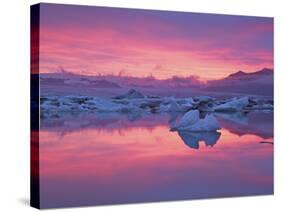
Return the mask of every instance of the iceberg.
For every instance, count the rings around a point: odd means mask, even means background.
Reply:
[[[179,122],[179,123],[174,129],[180,130],[184,130],[192,132],[196,132],[215,131],[221,129],[221,128],[218,122],[214,116],[212,115],[206,115],[205,118],[201,119],[200,119],[198,110],[191,110],[184,115]]]
[[[134,104],[139,107],[139,108],[148,110],[153,111],[158,110],[162,101],[161,99],[148,99],[149,98],[136,102],[135,100]]]
[[[194,100],[196,104],[196,108],[200,111],[205,112],[212,112],[213,110],[212,108],[215,102],[215,98],[207,96],[197,96],[193,98],[195,99]]]
[[[179,105],[175,100],[171,100],[169,105],[167,109],[167,111],[174,112],[180,112],[181,110],[180,106]]]
[[[193,108],[192,102],[188,100],[184,100],[182,103],[181,100],[176,101],[176,99],[174,98],[168,98],[170,99],[165,99],[160,106],[160,111],[163,112],[185,112]]]
[[[215,117],[212,115],[205,115],[207,116],[203,119],[200,119],[199,121],[194,124],[190,126],[188,126],[182,129],[185,129],[189,131],[199,132],[210,131],[215,131],[221,129],[221,128]]]
[[[228,101],[227,102],[220,105],[215,106],[213,109],[215,111],[232,111],[236,112],[237,111],[241,111],[241,110],[249,105],[249,98],[247,97],[243,97],[241,98],[233,98],[232,100]]]
[[[192,110],[188,112],[184,114],[184,115],[180,120],[178,125],[177,128],[186,128],[184,127],[188,126],[192,125],[196,123],[200,120],[199,115],[199,111],[197,110]]]
[[[246,113],[257,110],[261,110],[271,112],[273,109],[273,100],[263,97],[236,97],[229,99],[216,99],[206,96],[201,96],[184,98],[168,97],[150,98],[133,89],[132,89],[126,94],[115,98],[88,96],[71,95],[63,96],[44,96],[40,97],[40,113],[45,117],[58,116],[83,112],[89,113],[102,112],[139,113],[155,113],[184,114],[180,121],[177,120],[173,125],[173,129],[186,129],[190,131],[210,131],[219,129],[219,125],[214,117],[217,117],[220,121],[220,117],[231,119],[234,121],[247,123],[246,119],[243,119]],[[199,114],[201,112],[207,112],[215,115],[207,115],[204,119],[200,119]]]
[[[139,111],[141,110],[132,104],[118,104],[108,100],[104,99],[96,98],[94,102],[95,109],[98,111],[102,111],[104,112],[108,111],[109,112],[128,112]]]
[[[246,113],[240,112],[227,113],[221,112],[215,112],[215,116],[220,118],[221,116],[221,118],[230,122],[235,123],[241,125],[247,126],[249,123],[249,121]]]

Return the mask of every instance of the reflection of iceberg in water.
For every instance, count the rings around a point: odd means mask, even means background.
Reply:
[[[204,141],[206,146],[214,146],[220,137],[222,133],[214,131],[210,132],[196,132],[198,133],[181,130],[178,130],[180,131],[177,131],[180,137],[188,147],[195,149],[199,149],[199,143],[200,141]]]

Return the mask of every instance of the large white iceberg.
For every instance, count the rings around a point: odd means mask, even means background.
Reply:
[[[196,132],[215,131],[221,129],[221,128],[218,122],[214,116],[212,115],[206,115],[205,118],[201,119],[200,119],[198,110],[192,110],[188,112],[181,118],[181,119],[176,127],[177,130],[184,130],[192,132]]]
[[[215,117],[212,115],[205,115],[207,116],[203,119],[200,119],[199,121],[194,124],[190,126],[188,126],[184,129],[191,131],[197,132],[210,131],[215,131],[221,129],[221,128]]]
[[[249,101],[248,97],[243,97],[241,98],[234,98],[231,100],[227,102],[220,105],[214,107],[213,110],[216,111],[240,111],[244,108],[249,105]]]

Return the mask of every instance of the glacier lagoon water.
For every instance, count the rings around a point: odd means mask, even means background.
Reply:
[[[182,114],[121,114],[115,113],[79,114],[41,120],[40,141],[40,193],[41,207],[46,208],[114,204],[210,198],[273,194],[273,112],[250,112],[249,114],[231,113],[219,113],[215,114],[223,129],[215,133],[191,133],[183,131],[170,132],[170,125],[177,121]]]

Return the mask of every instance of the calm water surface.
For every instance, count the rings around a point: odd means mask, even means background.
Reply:
[[[250,195],[273,194],[273,113],[254,113],[246,114],[220,114],[216,115],[223,128],[217,133],[205,133],[171,132],[169,125],[178,119],[178,114],[139,115],[101,114],[97,115],[71,116],[53,119],[41,120],[40,143],[40,193],[42,208],[87,205],[97,205],[172,200],[241,196]]]

